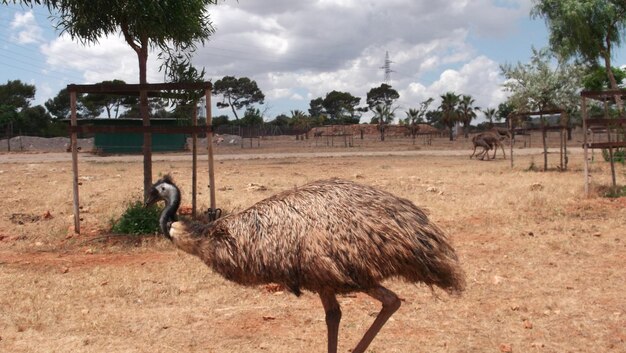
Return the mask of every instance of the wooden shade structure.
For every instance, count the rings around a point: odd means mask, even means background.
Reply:
[[[210,194],[210,204],[209,217],[216,214],[215,186],[212,135],[211,90],[213,85],[209,82],[198,82],[196,83],[168,83],[146,84],[103,84],[81,85],[69,84],[67,89],[70,96],[71,114],[71,122],[69,130],[71,143],[73,178],[73,192],[74,224],[75,232],[80,234],[80,212],[78,172],[78,152],[77,141],[78,133],[124,133],[133,132],[146,134],[159,133],[165,134],[172,133],[188,133],[192,135],[192,210],[194,218],[196,214],[197,174],[197,134],[206,132],[207,138],[208,167]],[[183,91],[203,91],[206,102],[206,113],[207,119],[206,126],[197,126],[197,99],[194,103],[195,107],[192,119],[192,126],[179,127],[127,126],[104,125],[100,126],[84,126],[78,125],[77,112],[77,93],[90,93],[131,96],[139,96],[141,92],[146,92],[149,97],[178,98],[184,97]]]
[[[613,148],[626,147],[626,141],[617,141],[612,139],[612,134],[620,129],[623,136],[626,126],[626,118],[624,118],[624,112],[620,112],[621,116],[618,118],[609,118],[606,104],[610,102],[614,102],[615,97],[621,97],[623,100],[626,96],[626,90],[622,89],[620,90],[592,91],[585,91],[581,92],[583,116],[583,132],[584,140],[583,144],[585,164],[584,166],[585,180],[584,190],[587,197],[589,194],[590,174],[589,161],[589,149],[595,149],[599,148],[608,150],[612,179],[612,186],[617,187],[615,168],[613,157]],[[605,111],[604,115],[598,116],[590,116],[587,104],[588,99],[603,101],[605,104]],[[593,134],[594,129],[600,129],[606,132],[608,141],[604,142],[599,142],[589,141],[589,133]]]

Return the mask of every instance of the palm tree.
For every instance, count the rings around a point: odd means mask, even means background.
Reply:
[[[304,112],[300,110],[291,110],[291,116],[290,123],[291,127],[297,129],[306,131],[304,133],[306,139],[308,139],[308,131],[311,127],[310,120]],[[296,135],[296,139],[299,139],[299,135]]]
[[[392,109],[389,105],[384,104],[380,104],[374,107],[373,113],[374,111],[374,116],[372,120],[376,120],[379,126],[379,130],[381,134],[381,141],[384,141],[384,136],[385,126],[393,121],[395,117],[395,111],[397,108]]]
[[[475,112],[481,108],[474,106],[475,100],[469,95],[463,95],[461,98],[459,103],[460,119],[464,126],[464,137],[468,139],[469,129],[472,120],[477,116]]]
[[[459,119],[458,105],[460,101],[460,96],[452,92],[448,92],[440,96],[441,98],[440,110],[442,114],[442,123],[449,128],[449,135],[450,141],[453,141],[453,129],[456,123]]]
[[[486,119],[489,121],[489,128],[493,127],[493,120],[496,115],[497,112],[495,108],[489,108],[487,109],[481,111],[485,114]]]

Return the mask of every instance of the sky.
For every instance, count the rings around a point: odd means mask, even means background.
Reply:
[[[193,65],[206,71],[205,79],[213,82],[225,76],[250,77],[266,95],[265,104],[259,107],[268,121],[280,114],[290,115],[293,110],[308,111],[310,101],[334,90],[344,91],[361,98],[362,106],[369,90],[384,83],[385,73],[382,68],[387,52],[391,61],[390,85],[399,92],[396,115],[403,118],[408,108],[417,108],[421,102],[431,97],[436,99],[431,108],[438,106],[438,97],[449,91],[472,96],[480,108],[495,108],[506,99],[500,65],[529,61],[532,47],[539,48],[547,46],[548,34],[543,20],[529,18],[532,0],[377,0],[315,0],[303,1],[281,0],[227,0],[209,8],[209,13],[217,32],[194,54]],[[119,35],[103,38],[96,45],[84,46],[54,28],[54,21],[45,7],[31,9],[15,5],[0,5],[0,83],[16,80],[35,85],[37,92],[33,105],[42,104],[69,84],[85,84],[117,79],[130,83],[138,83],[138,64],[136,55]],[[155,83],[165,81],[155,54],[151,52],[148,64],[148,82]],[[615,66],[625,65],[626,51],[619,49],[614,59]],[[213,109],[215,115],[225,114],[233,116],[228,109]],[[370,121],[367,113],[361,121]],[[214,103],[222,98],[213,97]]]

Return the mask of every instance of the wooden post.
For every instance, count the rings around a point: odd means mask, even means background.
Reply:
[[[205,92],[206,110],[207,137],[208,166],[209,177],[210,197],[210,208],[213,213],[216,209],[215,188],[214,165],[213,150],[212,139],[213,135],[212,128],[211,96],[211,89],[207,89]]]
[[[515,138],[513,124],[513,117],[509,116],[508,118],[509,126],[509,131],[511,139],[510,140],[510,163],[512,169],[514,166],[513,146],[515,141]]]
[[[614,160],[613,152],[613,148],[609,145],[608,149],[609,153],[609,159],[611,172],[612,180],[612,187],[616,189],[616,178]],[[611,143],[612,141],[611,132],[611,128],[610,124],[606,124],[607,138],[607,142]]]
[[[197,211],[197,133],[194,131],[192,134],[192,217],[196,219]],[[197,114],[198,105],[197,107],[197,100],[194,100],[193,107],[194,108],[192,116],[192,126],[196,129],[198,125]]]
[[[584,159],[584,188],[585,196],[588,197],[589,195],[589,165],[588,152],[587,129],[586,122],[588,115],[586,104],[586,98],[584,97],[582,98],[583,124],[583,137]]]
[[[77,133],[74,129],[71,134],[72,167],[73,171],[73,196],[74,218],[74,229],[77,234],[80,234],[80,221],[79,192],[77,151],[78,153],[77,144]],[[70,94],[71,116],[71,127],[77,127],[77,112],[76,108],[77,100],[77,95],[75,91],[71,91]]]

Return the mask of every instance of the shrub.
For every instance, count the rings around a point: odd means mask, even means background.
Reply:
[[[127,204],[127,208],[118,220],[111,220],[112,225],[111,229],[112,233],[123,234],[139,235],[146,234],[156,234],[159,230],[159,221],[160,213],[162,208],[157,206],[145,207],[141,201],[135,201]]]
[[[618,198],[626,196],[626,186],[618,186],[614,187],[610,187],[605,190],[604,189],[601,193],[604,197],[611,198]]]
[[[613,150],[613,161],[615,162],[619,162],[623,164],[625,163],[626,157],[626,149],[620,148],[618,148]],[[608,162],[610,158],[608,149],[602,149],[602,153],[604,160]]]

